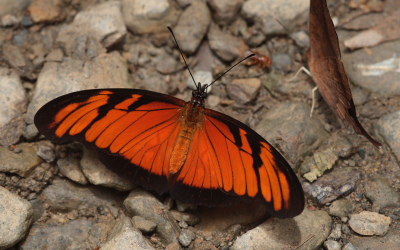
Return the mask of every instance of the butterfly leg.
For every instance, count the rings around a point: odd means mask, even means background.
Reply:
[[[319,87],[314,87],[312,90],[312,104],[310,112],[310,118],[312,118],[312,114],[315,106],[315,93],[318,88]]]
[[[312,75],[310,71],[306,68],[303,66],[300,68],[299,68],[294,76],[295,77],[293,77],[287,80],[290,82],[294,81],[302,71],[304,72],[311,77],[312,77]]]

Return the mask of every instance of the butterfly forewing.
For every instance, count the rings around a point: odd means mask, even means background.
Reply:
[[[35,116],[35,123],[41,133],[56,143],[65,143],[78,140],[87,146],[98,150],[100,159],[108,168],[138,184],[161,193],[169,192],[174,199],[209,206],[224,206],[243,200],[248,201],[257,200],[265,203],[273,215],[280,217],[292,217],[300,213],[304,206],[304,197],[300,183],[289,165],[273,147],[254,131],[242,123],[221,113],[202,107],[200,117],[192,127],[183,122],[188,105],[185,101],[169,96],[149,91],[129,89],[105,89],[82,91],[59,97],[43,106]],[[187,152],[173,152],[181,131],[195,131]],[[170,167],[172,155],[186,154],[184,162],[177,172],[172,172]]]

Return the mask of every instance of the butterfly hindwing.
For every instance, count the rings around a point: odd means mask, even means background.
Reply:
[[[304,207],[304,197],[301,185],[290,166],[277,150],[253,130],[244,124],[228,116],[206,108],[205,116],[202,126],[197,132],[186,162],[177,177],[177,182],[170,192],[173,197],[183,197],[187,200],[205,205],[225,205],[240,200],[245,201],[256,200],[265,202],[274,216],[283,217],[292,217],[300,213]]]

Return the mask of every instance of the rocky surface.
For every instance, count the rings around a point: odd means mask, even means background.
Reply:
[[[391,39],[398,34],[386,34],[391,40],[368,48],[351,50],[344,48],[344,41],[374,27],[400,8],[398,0],[374,1],[327,1],[337,27],[344,66],[352,83],[351,87],[359,118],[364,127],[385,146],[377,150],[369,142],[346,127],[335,117],[317,91],[315,97],[315,108],[310,118],[313,83],[310,77],[302,73],[294,77],[299,68],[307,65],[306,55],[309,43],[307,23],[309,0],[282,1],[268,0],[174,0],[71,1],[53,0],[1,0],[0,5],[0,156],[0,249],[212,249],[344,249],[400,249],[400,173],[399,128],[400,116],[398,40]],[[196,80],[207,85],[250,52],[273,60],[268,68],[257,62],[245,61],[228,72],[208,89],[207,106],[233,117],[255,129],[283,154],[298,175],[306,193],[306,208],[300,216],[290,219],[271,218],[263,204],[246,203],[220,208],[210,208],[174,201],[166,194],[160,195],[146,191],[111,171],[99,162],[96,153],[88,150],[78,143],[55,145],[39,134],[33,122],[34,115],[41,106],[54,98],[74,91],[97,88],[140,88],[167,94],[186,100],[190,99],[194,83],[166,26],[172,28]]]

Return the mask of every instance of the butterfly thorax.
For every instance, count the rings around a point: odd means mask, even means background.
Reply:
[[[170,161],[169,171],[171,175],[175,174],[181,169],[185,162],[192,143],[197,130],[202,127],[202,123],[204,118],[204,111],[205,109],[204,104],[206,96],[205,87],[206,86],[202,87],[199,83],[199,87],[193,93],[191,100],[187,104],[185,108],[182,113],[181,120],[180,118],[181,125],[177,140],[174,147]]]

